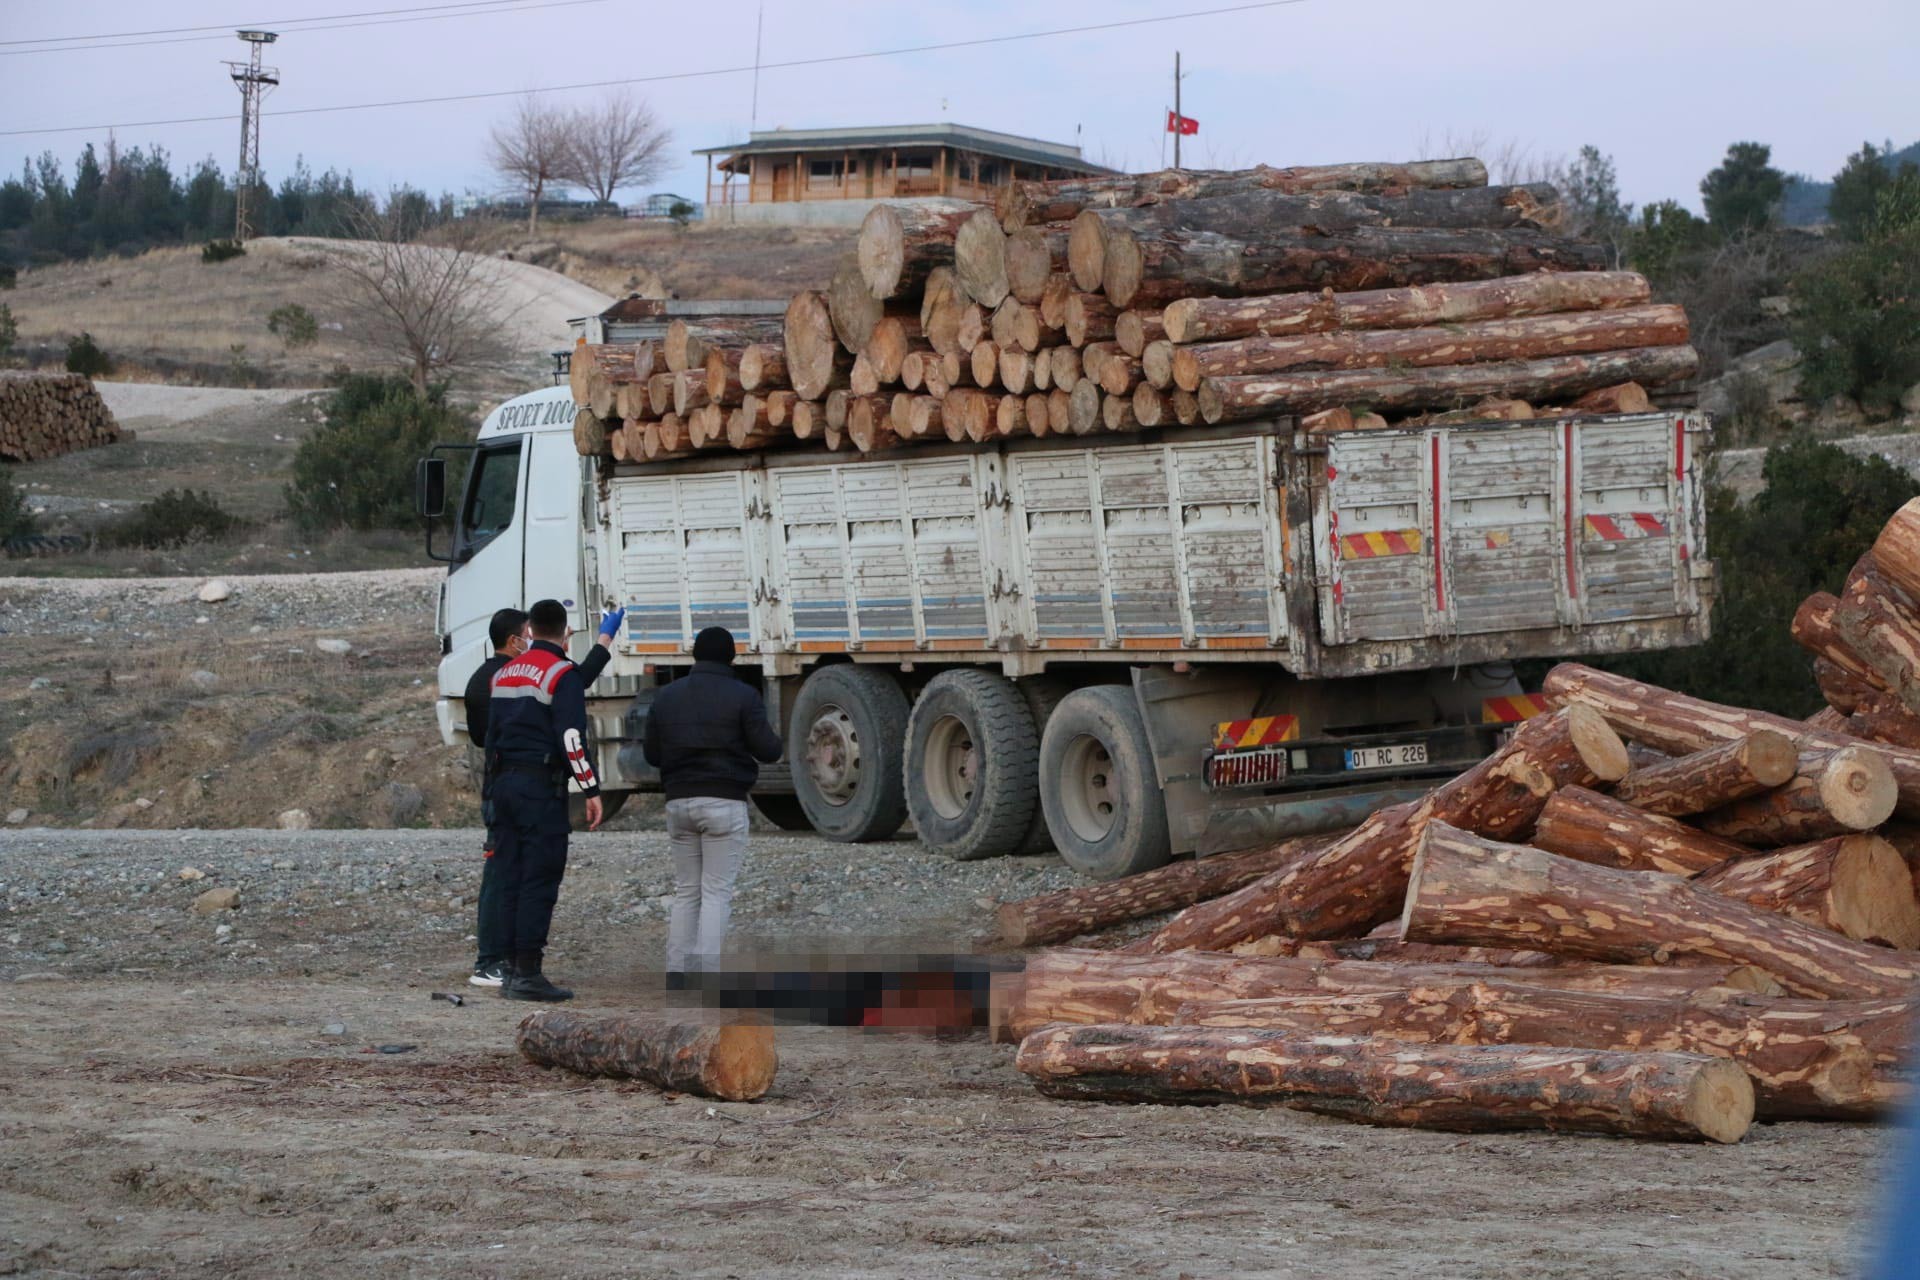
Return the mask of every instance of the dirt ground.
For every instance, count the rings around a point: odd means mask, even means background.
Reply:
[[[464,985],[478,832],[24,832],[0,834],[0,1019],[0,1272],[41,1275],[786,1276],[1739,1277],[1743,1280],[1854,1275],[1872,1216],[1886,1131],[1855,1125],[1759,1125],[1735,1148],[1535,1135],[1462,1135],[1374,1129],[1278,1110],[1077,1105],[1039,1098],[1012,1069],[1009,1047],[783,1025],[777,1084],[761,1103],[727,1104],[563,1076],[517,1060],[511,1030],[527,1009]],[[735,937],[768,951],[857,953],[962,946],[984,916],[980,901],[1066,882],[1053,858],[952,865],[902,843],[848,849],[804,838],[761,836],[743,881]],[[579,990],[578,1009],[614,1012],[655,1004],[668,875],[659,832],[581,836],[556,923],[550,970]],[[200,917],[190,904],[209,884],[240,889],[239,909]],[[435,990],[470,996],[462,1008],[429,999]]]

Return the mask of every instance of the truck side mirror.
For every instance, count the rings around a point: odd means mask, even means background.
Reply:
[[[423,519],[434,520],[443,515],[445,506],[446,474],[445,459],[438,457],[419,459],[416,468],[416,510]]]

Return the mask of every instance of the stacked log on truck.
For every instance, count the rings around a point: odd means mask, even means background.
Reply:
[[[81,374],[0,371],[0,460],[16,462],[37,461],[130,438],[132,433],[121,430],[90,379]]]
[[[1257,419],[1296,418],[1310,432],[1370,430],[1445,421],[1509,421],[1647,410],[1654,392],[1690,380],[1698,365],[1682,309],[1654,303],[1642,276],[1607,269],[1599,246],[1562,234],[1560,195],[1545,184],[1492,185],[1477,159],[1161,173],[1011,184],[992,208],[876,205],[826,288],[794,295],[783,319],[683,320],[654,351],[622,352],[583,346],[574,353],[574,401],[599,422],[576,430],[581,452],[630,460],[679,456],[701,448],[886,450],[935,441],[987,443],[1016,436],[1119,434]],[[702,415],[708,429],[675,448],[648,430],[667,410],[644,390],[660,370],[706,369],[705,404],[674,409]],[[812,408],[767,415],[747,397],[776,391]]]
[[[1673,1140],[1738,1141],[1753,1118],[1863,1119],[1881,1116],[1905,1094],[1920,985],[1920,748],[1904,738],[1914,690],[1908,622],[1920,618],[1920,498],[1898,512],[1837,593],[1809,598],[1792,629],[1814,658],[1830,707],[1809,721],[1721,705],[1569,662],[1544,681],[1550,710],[1526,722],[1482,765],[1342,832],[1274,844],[998,906],[993,944],[1030,950],[1023,970],[995,987],[990,1027],[1044,1094],[1070,1099],[1282,1105],[1374,1123],[1468,1130],[1539,1128]]]

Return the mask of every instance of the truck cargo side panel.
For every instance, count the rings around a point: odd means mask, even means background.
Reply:
[[[985,648],[991,637],[984,586],[979,493],[971,458],[901,464],[911,539],[915,593],[924,636],[931,647],[949,646],[972,641]]]
[[[692,636],[705,626],[725,626],[748,644],[756,640],[751,605],[753,561],[745,524],[745,478],[740,472],[711,475],[650,477],[627,480],[614,487],[613,502],[618,522],[615,538],[618,587],[628,610],[627,639],[651,648],[690,647]]]
[[[1444,470],[1446,581],[1457,630],[1462,633],[1488,633],[1556,626],[1560,620],[1558,539],[1552,499],[1557,455],[1556,433],[1551,426],[1513,427],[1490,433],[1450,431],[1445,434],[1447,464]]]
[[[1430,433],[1355,433],[1333,437],[1328,445],[1324,516],[1320,521],[1320,546],[1331,561],[1321,601],[1323,639],[1329,644],[1407,639],[1440,632],[1444,616],[1433,550],[1435,467]]]
[[[1572,438],[1576,452],[1572,487],[1577,518],[1572,524],[1582,621],[1603,623],[1670,616],[1685,609],[1689,581],[1684,467],[1675,464],[1685,446],[1676,443],[1679,429],[1663,419],[1591,424]]]
[[[1179,522],[1184,604],[1193,634],[1201,640],[1232,637],[1281,643],[1287,631],[1278,506],[1275,494],[1273,441],[1259,438],[1230,445],[1178,445],[1170,447],[1174,515]]]

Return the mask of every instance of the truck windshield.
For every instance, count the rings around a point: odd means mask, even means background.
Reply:
[[[475,456],[461,519],[459,553],[463,559],[471,557],[512,523],[517,499],[521,449],[520,441],[516,440],[509,445],[480,451]]]

